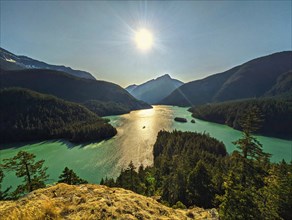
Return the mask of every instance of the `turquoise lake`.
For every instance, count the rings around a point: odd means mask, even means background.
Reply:
[[[76,145],[64,140],[52,140],[35,143],[11,144],[1,145],[7,149],[0,150],[0,162],[5,158],[13,157],[18,151],[23,150],[36,154],[37,160],[41,159],[45,159],[45,164],[48,168],[49,179],[48,183],[53,183],[57,181],[59,176],[64,168],[66,166],[75,171],[80,177],[85,179],[92,183],[99,183],[102,177],[116,177],[119,173],[121,169],[126,167],[132,160],[136,166],[141,164],[148,165],[152,165],[153,161],[152,151],[158,132],[163,129],[168,131],[175,130],[203,132],[208,133],[219,140],[224,142],[229,153],[237,148],[231,143],[241,137],[241,132],[224,125],[217,124],[195,119],[196,123],[191,123],[192,116],[190,112],[185,108],[170,106],[155,106],[151,109],[134,111],[128,114],[105,117],[111,119],[111,124],[117,128],[118,134],[110,140],[94,143],[80,145]],[[260,136],[256,136],[263,145],[264,151],[272,154],[271,161],[277,162],[283,159],[290,162],[292,159],[292,145],[291,141],[282,139]],[[15,178],[13,173],[5,173],[6,176],[3,183],[4,187],[10,185],[16,186],[19,180]],[[174,117],[183,117],[187,119],[187,123],[174,122]]]

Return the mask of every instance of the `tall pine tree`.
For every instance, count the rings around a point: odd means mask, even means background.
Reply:
[[[261,121],[262,121],[260,112],[258,108],[255,106],[245,112],[247,113],[244,116],[240,121],[240,124],[243,130],[243,137],[233,143],[239,148],[239,153],[235,152],[231,157],[231,161],[233,162],[233,166],[230,170],[224,182],[225,194],[218,197],[221,202],[219,212],[222,219],[248,219],[261,219],[261,212],[257,200],[260,195],[258,190],[264,186],[264,178],[268,175],[267,170],[270,155],[263,152],[261,143],[253,136],[253,133],[259,129]]]
[[[30,192],[39,188],[45,187],[45,181],[47,180],[48,176],[46,173],[47,167],[43,167],[44,161],[45,160],[36,161],[35,163],[35,155],[27,152],[25,151],[19,151],[15,157],[3,160],[4,162],[3,168],[8,170],[10,171],[14,171],[17,177],[22,178],[23,178],[23,184],[18,186],[13,195],[16,197],[23,195],[26,193]]]

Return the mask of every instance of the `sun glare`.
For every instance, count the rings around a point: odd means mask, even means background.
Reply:
[[[153,36],[151,32],[149,30],[145,29],[141,29],[135,33],[135,42],[137,47],[141,50],[145,51],[151,49],[151,48],[153,44]]]

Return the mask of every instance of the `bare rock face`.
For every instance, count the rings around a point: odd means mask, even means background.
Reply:
[[[30,193],[26,196],[16,201],[0,201],[0,219],[19,219],[23,220],[56,219],[85,219],[89,220],[104,219],[167,219],[175,220],[190,219],[219,219],[216,209],[205,210],[201,208],[196,208],[183,210],[170,208],[163,205],[151,198],[140,195],[128,190],[117,188],[110,188],[105,186],[89,184],[76,186],[64,184],[58,184],[47,188],[37,190]]]

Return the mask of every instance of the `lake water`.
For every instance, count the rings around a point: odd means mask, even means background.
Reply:
[[[128,114],[117,116],[112,116],[106,117],[111,120],[111,124],[117,128],[118,132],[116,136],[109,140],[97,143],[79,145],[75,145],[65,140],[52,140],[35,143],[15,144],[6,145],[3,147],[12,147],[8,149],[0,150],[0,161],[5,158],[13,157],[18,151],[23,150],[36,154],[37,160],[44,159],[50,175],[49,183],[56,182],[63,169],[66,166],[75,171],[80,177],[85,179],[92,183],[99,183],[102,177],[116,177],[122,168],[126,167],[132,159],[136,166],[142,163],[145,165],[152,165],[153,160],[152,151],[153,146],[156,140],[157,134],[162,129],[170,131],[175,129],[185,131],[190,131],[205,132],[218,139],[224,142],[229,153],[236,149],[232,142],[236,140],[241,136],[241,132],[235,130],[227,126],[195,119],[196,123],[191,123],[191,113],[185,108],[169,106],[155,106],[151,109],[134,111]],[[258,136],[258,140],[263,144],[264,151],[272,154],[271,160],[275,162],[282,160],[292,161],[292,150],[291,141],[268,137]],[[13,173],[6,173],[6,177],[2,186],[17,185],[19,180],[15,178]],[[187,123],[174,122],[174,117],[183,117],[187,119]]]

